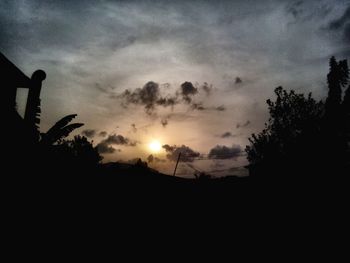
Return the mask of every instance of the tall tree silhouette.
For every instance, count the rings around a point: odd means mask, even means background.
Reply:
[[[349,70],[346,59],[338,62],[337,63],[335,57],[331,57],[329,65],[330,65],[330,70],[327,76],[328,86],[329,90],[328,91],[328,96],[326,100],[326,114],[330,119],[337,120],[339,119],[340,107],[342,99],[342,90],[346,85],[348,81],[349,75]]]
[[[345,93],[342,105],[343,105],[343,110],[345,114],[349,116],[350,114],[350,85],[349,85],[346,91],[345,92]]]

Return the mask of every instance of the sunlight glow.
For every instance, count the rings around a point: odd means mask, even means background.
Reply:
[[[161,143],[158,141],[153,141],[148,145],[151,152],[155,153],[159,152],[162,148]]]

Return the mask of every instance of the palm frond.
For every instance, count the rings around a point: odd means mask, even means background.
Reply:
[[[85,124],[82,123],[74,123],[66,126],[61,129],[60,130],[58,134],[57,132],[53,138],[52,136],[53,142],[55,142],[66,137],[73,131],[78,128],[79,128]]]
[[[44,144],[49,145],[53,144],[66,137],[73,131],[78,128],[79,128],[85,124],[81,123],[77,123],[69,124],[70,121],[78,115],[76,114],[72,114],[64,117],[62,119],[55,123],[55,125],[46,132],[41,134],[41,143]]]
[[[64,117],[54,124],[46,133],[47,136],[50,136],[56,133],[70,122],[78,115],[76,114],[71,114]]]

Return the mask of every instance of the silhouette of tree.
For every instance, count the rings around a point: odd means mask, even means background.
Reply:
[[[330,65],[330,69],[327,78],[329,91],[328,92],[328,96],[326,100],[326,114],[329,119],[335,120],[339,119],[340,108],[342,97],[342,90],[346,85],[348,81],[349,75],[349,70],[346,59],[338,62],[337,63],[335,57],[331,57],[329,65]]]
[[[345,93],[342,105],[342,109],[344,114],[343,119],[344,117],[345,128],[344,126],[348,143],[350,140],[350,84],[345,92]]]
[[[281,87],[275,88],[276,101],[267,100],[270,117],[263,130],[258,135],[253,134],[249,140],[251,144],[246,149],[251,175],[263,174],[276,175],[295,175],[307,174],[311,176],[325,172],[330,172],[340,173],[349,167],[349,116],[350,92],[348,87],[342,102],[342,90],[348,82],[349,71],[346,59],[338,63],[333,56],[330,60],[330,71],[327,76],[329,91],[325,104],[321,101],[317,102],[311,96],[310,92],[306,98],[303,94],[296,94],[293,90],[288,92]]]
[[[311,93],[306,97],[302,94],[296,94],[293,90],[288,92],[281,87],[275,88],[276,101],[267,100],[270,117],[263,130],[258,134],[253,134],[249,140],[251,144],[246,147],[251,175],[260,174],[280,175],[285,174],[290,175],[299,174],[318,175],[326,173],[342,173],[349,168],[349,153],[350,93],[350,88],[348,87],[342,100],[342,90],[347,85],[349,77],[349,71],[347,60],[337,61],[333,56],[330,60],[330,69],[327,76],[329,92],[325,103],[316,101],[311,97]]]
[[[40,143],[46,145],[50,145],[58,142],[69,135],[71,132],[80,127],[84,125],[85,124],[79,123],[68,124],[72,121],[73,117],[74,118],[78,115],[76,114],[72,114],[64,117],[62,119],[55,123],[55,125],[49,129],[46,133],[42,133],[41,135],[41,139]]]
[[[78,166],[86,168],[93,166],[96,166],[103,159],[98,152],[97,148],[93,146],[92,142],[91,142],[84,136],[77,135],[71,140],[62,140],[57,144],[57,148],[61,151],[60,152],[70,157],[77,167]]]
[[[274,169],[280,170],[282,166],[290,168],[302,159],[304,155],[312,151],[315,145],[313,136],[319,132],[320,128],[320,120],[324,111],[324,104],[321,102],[317,102],[311,97],[311,93],[306,97],[302,94],[296,94],[293,90],[288,92],[281,87],[274,89],[277,97],[275,102],[267,100],[269,108],[270,117],[262,132],[257,135],[253,134],[249,140],[252,144],[246,147],[247,157],[251,165],[258,167],[266,167],[269,173],[275,173]]]
[[[345,93],[345,94],[342,105],[343,110],[344,114],[344,122],[345,138],[348,148],[347,146],[346,159],[346,168],[349,172],[350,168],[350,85],[349,85]]]
[[[349,85],[346,91],[345,92],[345,93],[342,105],[343,105],[343,110],[346,115],[349,115],[350,113],[350,85]]]

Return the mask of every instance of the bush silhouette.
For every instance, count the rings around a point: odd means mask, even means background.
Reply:
[[[319,176],[323,173],[331,174],[332,173],[341,174],[349,168],[349,91],[349,86],[345,92],[344,100],[342,97],[342,91],[348,82],[349,72],[346,60],[337,62],[333,56],[330,60],[330,71],[328,75],[328,82],[329,92],[325,103],[313,99],[310,92],[307,96],[292,91],[288,92],[281,87],[275,88],[276,101],[267,100],[270,117],[263,130],[258,134],[253,134],[249,140],[251,144],[246,149],[250,172],[252,176],[261,176],[286,179],[288,175],[294,176],[298,175]]]

